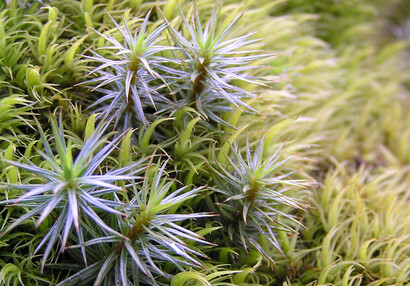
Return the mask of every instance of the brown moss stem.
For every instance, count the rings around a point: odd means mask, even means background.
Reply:
[[[193,83],[193,85],[191,93],[191,97],[194,101],[195,100],[198,94],[203,93],[201,92],[205,89],[205,85],[202,83],[205,81],[207,74],[206,68],[209,64],[209,60],[207,59],[205,59],[205,60],[201,62],[200,60],[198,63],[198,70],[199,74],[195,79]]]
[[[127,234],[126,236],[131,240],[131,243],[135,242],[138,238],[144,231],[144,227],[148,225],[151,219],[151,216],[146,210],[141,212],[139,216],[137,218],[135,223]],[[121,251],[124,247],[125,242],[121,241],[115,248],[115,251]]]

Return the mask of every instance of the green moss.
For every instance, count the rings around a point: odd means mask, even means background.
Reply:
[[[410,279],[410,215],[408,206],[410,197],[409,50],[409,11],[404,0],[385,1],[227,0],[220,6],[209,0],[185,1],[149,1],[55,0],[41,1],[7,0],[0,4],[0,285],[15,285],[215,285],[405,285]]]

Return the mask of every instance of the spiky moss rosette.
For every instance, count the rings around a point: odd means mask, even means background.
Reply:
[[[27,1],[10,0],[0,3],[0,211],[0,285],[400,285],[409,280],[409,136],[409,72],[405,57],[409,50],[408,15],[404,1],[273,1],[173,1],[158,2],[81,0]]]

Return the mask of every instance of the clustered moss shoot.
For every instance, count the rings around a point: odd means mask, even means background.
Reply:
[[[49,0],[45,1],[7,0],[0,4],[0,285],[396,285],[405,285],[410,280],[409,213],[410,150],[408,49],[409,11],[405,1],[364,0],[320,1],[300,0],[216,1],[151,1]]]

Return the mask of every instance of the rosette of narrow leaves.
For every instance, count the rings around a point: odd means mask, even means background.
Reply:
[[[165,105],[173,104],[169,99],[164,96],[164,90],[170,90],[169,83],[183,73],[168,66],[170,62],[177,63],[177,61],[157,55],[160,52],[168,50],[175,49],[174,47],[158,45],[156,43],[160,40],[160,36],[167,24],[162,24],[158,26],[150,33],[147,32],[148,20],[150,16],[150,12],[148,12],[138,32],[132,33],[126,21],[123,20],[124,24],[123,28],[111,18],[120,33],[124,39],[124,44],[119,43],[113,36],[106,33],[96,32],[113,46],[104,47],[104,49],[111,49],[116,51],[113,59],[105,57],[93,51],[93,56],[88,58],[102,64],[90,72],[99,76],[84,83],[100,82],[94,89],[102,93],[102,95],[90,108],[98,105],[102,106],[96,111],[101,111],[101,116],[111,115],[117,112],[116,125],[121,118],[126,126],[136,126],[131,123],[135,120],[142,121],[145,125],[147,122],[145,109],[149,107],[157,109],[156,103],[161,103]],[[108,85],[110,87],[103,88],[101,87]]]
[[[216,167],[211,167],[212,177],[216,184],[216,191],[223,195],[222,202],[216,204],[216,208],[225,224],[228,235],[231,241],[240,241],[246,252],[250,246],[258,251],[266,258],[275,263],[260,242],[260,237],[263,236],[270,245],[282,251],[277,239],[278,231],[296,233],[292,225],[302,225],[294,215],[287,213],[289,208],[298,209],[303,209],[307,207],[297,199],[289,196],[291,192],[299,190],[309,185],[309,181],[289,178],[293,172],[284,172],[284,165],[291,157],[281,160],[280,149],[269,158],[263,159],[263,152],[264,140],[262,140],[252,153],[248,140],[244,156],[235,142],[232,159],[227,156],[228,166],[223,166],[217,162]]]
[[[1,205],[27,207],[29,211],[5,227],[1,234],[3,235],[29,219],[35,219],[37,228],[50,214],[55,215],[56,220],[36,248],[35,253],[45,245],[41,268],[43,269],[49,255],[56,243],[60,241],[60,252],[65,250],[73,225],[76,231],[78,242],[83,243],[84,232],[83,227],[83,216],[87,216],[93,221],[94,225],[120,237],[127,238],[107,225],[98,213],[114,214],[122,216],[127,216],[117,209],[124,204],[107,199],[114,193],[123,190],[115,182],[138,178],[135,174],[141,170],[142,162],[137,162],[124,168],[107,170],[102,175],[100,172],[101,164],[113,150],[121,137],[119,136],[107,143],[108,135],[103,135],[108,125],[103,123],[97,126],[95,130],[85,142],[78,154],[73,158],[76,151],[70,141],[66,142],[60,117],[59,127],[55,119],[51,119],[54,146],[49,145],[49,140],[39,124],[38,129],[43,143],[44,151],[37,150],[44,161],[40,168],[24,157],[26,163],[21,163],[16,161],[2,160],[6,163],[24,169],[29,172],[37,183],[17,184],[4,184],[1,189],[17,190],[26,191],[17,198],[9,198],[0,202]],[[86,264],[85,248],[81,247],[83,258]],[[53,152],[52,147],[56,149],[57,153]]]
[[[187,68],[183,79],[187,79],[180,88],[184,103],[189,104],[194,101],[198,110],[204,116],[224,125],[230,125],[217,114],[232,110],[230,104],[237,108],[244,107],[254,112],[258,112],[243,101],[243,99],[256,96],[256,94],[234,85],[233,80],[239,80],[247,83],[266,86],[259,78],[251,76],[248,72],[257,67],[252,63],[270,56],[261,50],[250,49],[246,50],[247,46],[259,42],[261,39],[249,39],[256,33],[251,33],[235,38],[228,39],[228,35],[243,13],[239,15],[227,25],[218,30],[221,7],[220,3],[215,3],[211,18],[203,29],[198,10],[195,6],[195,15],[190,23],[180,8],[181,16],[189,36],[185,37],[181,32],[169,25],[171,35],[176,44],[180,48],[184,58],[183,63]]]
[[[201,251],[194,248],[193,244],[197,242],[210,245],[202,236],[184,227],[181,222],[188,220],[194,220],[210,216],[210,213],[192,213],[185,211],[181,208],[183,204],[199,194],[203,188],[188,189],[188,185],[177,189],[175,180],[167,179],[165,173],[166,161],[162,166],[158,165],[152,166],[147,169],[142,187],[138,187],[136,183],[132,184],[132,197],[122,211],[127,214],[127,219],[119,215],[116,223],[119,227],[119,231],[126,237],[120,237],[116,235],[97,237],[75,247],[96,245],[96,249],[90,250],[95,257],[102,256],[101,260],[63,281],[58,285],[69,285],[74,284],[83,277],[94,277],[96,285],[136,285],[140,280],[151,285],[157,285],[156,277],[163,277],[168,278],[173,277],[163,269],[165,261],[171,264],[180,271],[184,271],[186,266],[193,267],[203,266],[196,256],[206,257]],[[111,244],[111,248],[106,247]]]

